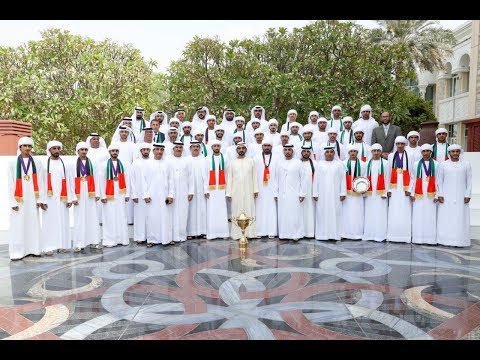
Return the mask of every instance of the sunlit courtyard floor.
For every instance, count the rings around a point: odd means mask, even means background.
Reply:
[[[480,241],[474,240],[471,247],[463,249],[435,246],[357,241],[319,241],[304,239],[298,242],[260,239],[250,240],[247,254],[240,254],[237,241],[225,240],[191,240],[166,247],[159,245],[151,248],[133,243],[129,245],[77,253],[56,254],[51,257],[29,257],[13,262],[8,259],[8,245],[0,245],[0,339],[345,339],[480,339]]]

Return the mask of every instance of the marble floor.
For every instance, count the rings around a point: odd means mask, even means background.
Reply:
[[[56,254],[52,257],[27,257],[20,261],[9,261],[7,245],[0,245],[0,339],[184,339],[340,339],[480,339],[480,241],[473,239],[471,247],[465,249],[435,246],[357,241],[319,241],[304,239],[298,242],[261,239],[250,241],[247,253],[240,253],[237,241],[221,240],[190,240],[176,245],[147,247],[133,244],[99,250],[87,249],[81,253]]]

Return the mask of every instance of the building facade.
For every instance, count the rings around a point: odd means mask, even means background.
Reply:
[[[480,20],[471,20],[466,22],[455,29],[454,33],[456,43],[452,50],[452,54],[446,59],[445,69],[434,73],[426,72],[420,72],[418,78],[418,88],[421,96],[433,102],[434,110],[440,127],[446,128],[449,133],[449,143],[458,143],[467,151],[480,151],[480,59],[479,52]]]

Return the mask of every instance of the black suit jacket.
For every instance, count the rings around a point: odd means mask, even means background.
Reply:
[[[371,146],[375,143],[379,143],[382,147],[382,151],[390,153],[393,152],[394,146],[395,138],[402,135],[401,127],[391,124],[390,124],[387,135],[385,136],[383,124],[381,124],[373,130],[372,137],[372,141]]]

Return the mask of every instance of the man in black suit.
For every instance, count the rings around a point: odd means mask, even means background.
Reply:
[[[393,152],[395,138],[402,135],[402,131],[400,127],[390,123],[390,114],[387,112],[382,112],[381,117],[382,124],[374,129],[372,135],[372,140],[371,145],[377,143],[381,145],[383,150],[382,155],[383,159],[388,159],[388,154]]]

